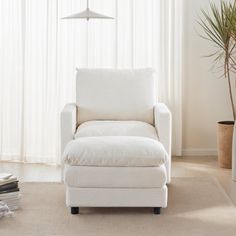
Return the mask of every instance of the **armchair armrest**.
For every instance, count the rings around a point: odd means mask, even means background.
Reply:
[[[75,132],[76,131],[77,121],[76,117],[77,115],[77,108],[76,104],[67,104],[64,108],[61,113],[61,154],[63,153],[64,149],[68,142],[72,140]]]
[[[161,103],[159,103],[155,106],[154,111],[154,121],[156,130],[159,137],[160,142],[162,143],[169,157],[168,161],[166,164],[167,173],[168,179],[167,177],[167,182],[170,183],[171,175],[171,155],[172,127],[172,116],[170,111],[165,104]]]
[[[161,103],[159,103],[155,106],[154,110],[155,122],[155,127],[157,131],[159,138],[161,142],[164,146],[169,156],[170,154],[171,156],[171,145],[172,127],[172,120],[171,113],[165,104]]]

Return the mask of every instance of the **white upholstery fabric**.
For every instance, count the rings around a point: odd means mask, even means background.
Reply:
[[[78,111],[78,123],[80,124],[86,121],[95,120],[135,120],[142,121],[153,124],[154,120],[153,113],[153,109],[156,102],[156,87],[152,69],[127,70],[99,69],[81,69],[77,71],[76,94],[76,101],[79,108]]]
[[[76,188],[67,186],[66,191],[66,202],[67,206],[71,207],[75,206],[86,207],[163,207],[163,208],[167,207],[168,193],[166,185],[162,188],[101,188]]]
[[[71,166],[65,165],[65,177],[64,181],[66,185],[70,187],[91,188],[162,188],[166,183],[166,170],[164,166],[156,167],[99,167],[77,166]]]
[[[159,103],[155,106],[154,110],[155,122],[155,126],[157,130],[158,136],[160,141],[163,145],[168,154],[168,159],[166,163],[165,163],[167,171],[167,183],[170,183],[171,181],[171,157],[172,129],[172,116],[170,111],[165,104],[161,103]]]
[[[74,134],[76,130],[76,113],[77,107],[76,109],[76,104],[67,104],[61,113],[61,152],[62,154],[68,142],[70,142],[73,138]]]
[[[63,154],[63,159],[65,163],[70,165],[91,166],[129,166],[134,167],[143,166],[141,167],[150,166],[159,166],[163,164],[167,161],[167,154],[162,144],[156,140],[148,138],[140,137],[116,136],[105,136],[103,137],[89,137],[79,138],[68,143]]]
[[[157,140],[158,140],[157,135],[156,129],[151,125],[144,122],[136,121],[89,121],[80,125],[77,130],[75,135],[75,139],[83,137],[104,136],[137,136],[151,138]]]

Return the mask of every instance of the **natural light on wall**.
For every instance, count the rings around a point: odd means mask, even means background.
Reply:
[[[26,0],[8,0],[0,2],[0,86],[0,160],[13,160],[29,162],[60,163],[60,152],[59,131],[60,112],[66,103],[75,101],[75,67],[122,68],[135,68],[152,67],[156,69],[158,82],[159,100],[163,101],[169,105],[174,115],[174,126],[178,128],[174,129],[174,148],[175,154],[181,154],[181,43],[181,0],[90,0],[90,7],[97,12],[114,17],[115,20],[61,20],[62,17],[84,10],[86,6],[86,0],[42,0],[38,1]]]

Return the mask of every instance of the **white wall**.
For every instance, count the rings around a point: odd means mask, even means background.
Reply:
[[[201,8],[209,7],[209,1],[205,0],[185,0],[184,51],[184,63],[183,67],[184,71],[183,96],[183,115],[184,119],[183,126],[183,155],[216,155],[216,122],[222,120],[232,120],[231,112],[226,80],[220,77],[220,74],[211,70],[212,64],[212,59],[203,57],[211,52],[211,43],[199,37],[198,32],[201,32],[198,23],[196,22],[199,17]]]

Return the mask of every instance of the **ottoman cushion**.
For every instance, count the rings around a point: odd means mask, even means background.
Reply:
[[[103,136],[99,137],[87,137],[79,138],[68,143],[64,151],[63,156],[64,163],[69,165],[76,166],[106,166],[129,167],[139,167],[160,166],[166,162],[168,156],[163,146],[159,141],[149,138],[142,137],[120,136]]]

